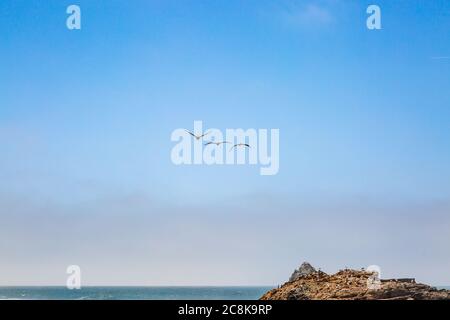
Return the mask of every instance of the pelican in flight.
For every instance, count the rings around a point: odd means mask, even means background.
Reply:
[[[226,144],[231,142],[225,141],[216,141],[218,142],[212,141],[210,141],[204,144],[205,146],[213,144],[217,146],[221,145],[222,144]]]
[[[233,148],[237,147],[242,146],[250,148],[250,145],[246,143],[240,143],[233,145],[230,149],[230,151],[234,149]]]
[[[199,140],[203,137],[210,133],[209,131],[201,135],[196,135],[190,131],[188,130],[184,130],[196,139]]]

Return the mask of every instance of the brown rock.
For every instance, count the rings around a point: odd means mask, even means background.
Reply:
[[[382,280],[379,286],[375,289],[368,287],[368,279],[373,276],[372,272],[351,270],[345,269],[331,275],[321,272],[313,272],[296,277],[291,277],[295,279],[284,284],[279,288],[271,290],[262,296],[260,300],[437,300],[450,299],[450,290],[439,290],[428,285],[416,283],[414,279],[390,279]]]

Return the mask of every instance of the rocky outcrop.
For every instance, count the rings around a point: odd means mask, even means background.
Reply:
[[[380,280],[371,272],[346,269],[331,275],[318,271],[301,273],[298,268],[290,278],[294,279],[284,284],[280,288],[271,290],[261,297],[262,300],[435,300],[450,299],[450,290],[439,290],[433,287],[423,284],[416,283],[414,279],[392,279]],[[311,266],[308,270],[315,269]]]
[[[290,281],[294,281],[300,278],[301,277],[309,275],[313,273],[317,272],[315,268],[311,266],[312,265],[307,262],[303,262],[299,268],[294,271],[289,280]]]

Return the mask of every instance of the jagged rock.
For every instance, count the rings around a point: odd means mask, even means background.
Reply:
[[[303,268],[301,267],[290,277],[295,279],[283,284],[280,288],[271,290],[261,297],[262,300],[445,300],[450,300],[450,290],[440,290],[424,284],[417,283],[412,279],[388,279],[379,281],[378,286],[374,287],[370,285],[373,278],[373,273],[364,270],[360,271],[346,269],[331,275],[316,271],[309,263],[307,267]]]
[[[312,265],[307,262],[303,262],[299,268],[295,270],[289,279],[289,281],[294,281],[300,278],[301,277],[307,276],[311,274],[316,272],[316,270]]]

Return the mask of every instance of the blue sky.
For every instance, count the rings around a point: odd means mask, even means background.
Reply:
[[[375,1],[382,11],[382,30],[371,31],[366,28],[366,7],[373,2],[332,0],[306,1],[20,1],[5,0],[0,3],[0,220],[0,256],[7,262],[0,277],[0,284],[64,284],[65,266],[79,263],[89,284],[275,284],[284,280],[303,259],[332,272],[345,265],[357,268],[377,263],[388,276],[410,275],[435,284],[449,284],[450,202],[450,3],[446,1]],[[170,160],[170,133],[177,128],[192,129],[194,120],[202,120],[206,128],[280,128],[280,172],[274,176],[260,176],[256,166],[174,166]],[[81,6],[82,30],[69,31],[65,26],[69,4]],[[186,269],[186,276],[174,275],[177,266]]]

